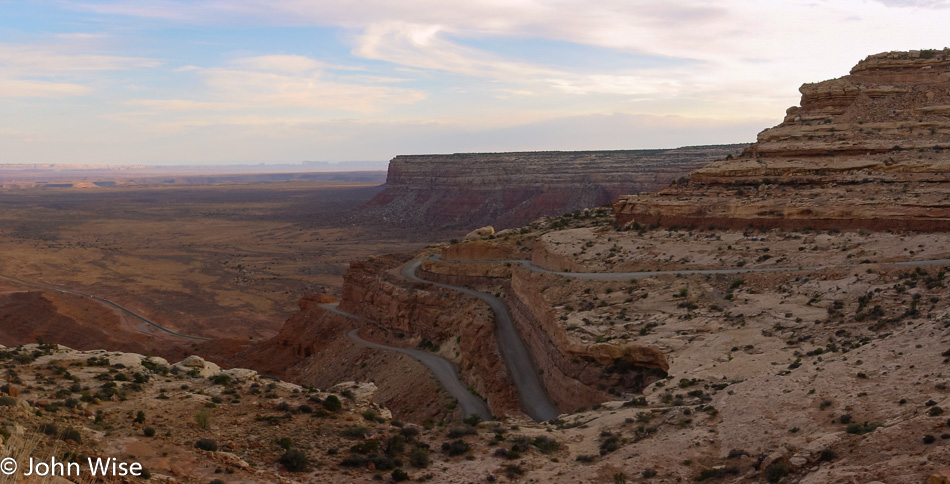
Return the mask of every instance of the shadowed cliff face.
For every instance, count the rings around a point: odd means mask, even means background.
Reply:
[[[789,108],[782,123],[759,134],[757,142],[737,158],[719,161],[691,173],[688,182],[662,190],[657,194],[624,196],[615,206],[618,223],[705,226],[840,229],[950,230],[950,206],[944,202],[950,187],[950,82],[950,50],[898,52],[873,55],[857,64],[846,77],[801,86],[801,106]]]
[[[660,150],[565,152],[480,153],[442,155],[398,156],[391,161],[385,190],[363,206],[363,217],[388,223],[424,228],[467,230],[486,225],[501,227],[519,226],[541,216],[554,215],[611,203],[623,194],[653,191],[714,160],[739,153],[745,145],[719,145]]]

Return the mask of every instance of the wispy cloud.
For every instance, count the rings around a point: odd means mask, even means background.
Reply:
[[[373,85],[364,85],[332,80],[319,72],[307,71],[295,73],[279,73],[266,71],[219,68],[203,69],[200,74],[206,84],[213,92],[215,97],[256,106],[287,107],[305,107],[360,112],[370,112],[377,111],[390,104],[412,103],[424,99],[426,94],[416,90],[396,87]]]
[[[66,44],[34,45],[0,44],[0,64],[5,74],[38,76],[55,75],[69,73],[150,68],[159,66],[161,62],[157,60],[141,57],[128,57],[84,52],[76,47]]]
[[[58,98],[74,96],[86,94],[91,90],[88,87],[76,84],[38,81],[18,79],[4,79],[0,76],[0,97],[7,98],[33,97],[48,98]]]
[[[42,45],[0,44],[0,97],[10,98],[25,97],[56,98],[84,95],[93,91],[84,81],[90,73],[155,67],[161,64],[156,60],[139,57],[126,57],[84,52],[78,47],[67,42]],[[94,38],[99,36],[78,36],[83,39]]]
[[[125,104],[130,106],[139,107],[161,112],[181,112],[204,111],[226,111],[240,109],[246,106],[245,104],[222,102],[204,101],[199,101],[180,99],[136,99],[125,102]]]
[[[314,59],[308,57],[297,55],[268,55],[235,59],[232,63],[235,67],[259,71],[281,72],[299,74],[314,71],[323,68],[324,64]]]
[[[370,113],[379,112],[392,105],[415,103],[426,98],[425,93],[419,90],[387,85],[401,79],[377,78],[360,74],[355,76],[334,74],[327,71],[328,65],[309,57],[297,55],[267,55],[233,59],[221,66],[200,67],[194,66],[178,71],[199,77],[204,87],[200,99],[134,99],[125,104],[157,112],[204,112],[227,111],[272,111],[284,108],[308,108],[322,112],[331,111],[337,112]]]

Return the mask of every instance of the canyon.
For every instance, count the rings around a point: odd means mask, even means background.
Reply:
[[[790,109],[782,123],[761,133],[756,144],[731,151],[654,194],[627,194],[611,207],[581,207],[515,224],[545,203],[537,194],[613,185],[615,167],[577,182],[566,166],[560,153],[526,153],[475,169],[490,154],[396,158],[388,176],[397,181],[364,205],[367,217],[406,215],[390,221],[410,230],[415,222],[456,232],[481,219],[510,229],[478,228],[463,237],[422,247],[397,246],[387,254],[352,258],[338,284],[309,292],[274,336],[253,339],[216,333],[185,348],[196,355],[174,365],[142,355],[112,354],[103,366],[100,353],[79,353],[48,343],[24,344],[32,335],[17,321],[19,348],[0,349],[0,359],[12,375],[0,398],[0,429],[21,421],[41,430],[51,423],[79,431],[84,441],[62,444],[91,455],[111,451],[143,456],[155,472],[180,482],[205,482],[214,476],[289,482],[359,482],[390,479],[461,483],[504,479],[543,482],[629,482],[944,483],[950,481],[950,421],[945,410],[950,406],[950,244],[943,224],[950,191],[943,164],[950,89],[950,50],[879,53],[860,62],[846,78],[802,86],[802,106]],[[9,287],[0,304],[43,309],[49,324],[78,324],[86,311],[102,318],[107,329],[124,324],[101,307],[69,295],[44,295]],[[493,419],[473,418],[417,358],[389,348],[418,350],[452,365],[459,384],[488,407]],[[529,410],[517,372],[532,372],[558,416],[540,416]],[[528,354],[528,364],[513,364],[504,333],[509,322]],[[519,196],[524,190],[531,210],[495,210],[481,204]],[[137,407],[145,410],[165,437],[148,437],[132,418]],[[309,458],[310,468],[298,468],[280,459],[293,448]],[[221,450],[196,452],[192,444],[203,437],[218,440]],[[220,423],[204,429],[196,415],[204,408]],[[110,389],[122,391],[122,398],[98,398]],[[537,157],[559,158],[546,166]],[[143,344],[128,351],[151,351]]]
[[[657,150],[491,153],[460,153],[444,155],[402,155],[391,160],[384,190],[363,206],[361,217],[389,224],[434,229],[466,231],[487,225],[506,228],[520,226],[542,216],[558,215],[580,209],[608,204],[623,194],[654,191],[698,168],[729,155],[737,155],[746,145],[716,145]]]
[[[612,209],[582,209],[497,232],[487,228],[420,252],[353,263],[345,278],[340,307],[360,316],[344,328],[360,327],[360,335],[387,345],[426,349],[458,365],[460,378],[485,399],[495,416],[524,428],[554,424],[551,437],[569,442],[569,464],[540,463],[524,469],[536,479],[587,482],[640,473],[667,482],[690,480],[818,482],[944,482],[946,449],[931,444],[950,437],[942,410],[950,401],[946,380],[950,311],[945,279],[950,246],[943,236],[941,202],[949,191],[941,177],[943,112],[928,107],[945,99],[947,51],[878,54],[858,64],[848,79],[803,86],[802,107],[790,109],[781,126],[762,132],[756,144],[696,171],[657,193],[625,196]],[[505,368],[489,306],[449,286],[470,288],[503,300],[550,396],[562,415],[547,424],[526,421]],[[294,330],[287,330],[263,354],[298,353],[313,367],[352,343],[341,340],[296,347]],[[391,385],[382,375],[397,363],[410,368],[418,363],[394,359],[364,374],[396,403],[411,393],[429,409],[445,401],[422,396],[403,381]],[[420,284],[401,276],[407,263],[421,259]],[[315,306],[312,329],[320,329],[336,316]],[[456,410],[429,415],[450,420],[460,416]],[[294,380],[310,374],[284,371],[281,376]],[[406,407],[395,414],[419,418]],[[918,133],[919,123],[938,126]]]

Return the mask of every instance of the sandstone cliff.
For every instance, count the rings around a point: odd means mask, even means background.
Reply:
[[[432,228],[467,230],[489,224],[499,227],[519,226],[541,216],[554,215],[611,203],[620,195],[655,190],[707,163],[741,151],[744,145],[719,145],[660,150],[561,152],[473,153],[437,155],[398,156],[391,160],[385,190],[363,206],[363,217],[395,224]]]
[[[858,63],[847,77],[801,86],[801,106],[789,108],[782,123],[759,134],[756,142],[739,157],[725,159],[693,172],[686,183],[677,184],[655,194],[623,196],[615,206],[618,223],[744,227],[788,227],[941,230],[950,230],[950,206],[944,201],[950,185],[950,99],[950,50],[895,52],[873,55]]]

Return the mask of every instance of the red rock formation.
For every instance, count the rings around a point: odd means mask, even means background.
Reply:
[[[655,194],[624,196],[614,206],[618,223],[705,226],[838,229],[905,230],[950,230],[950,205],[944,201],[950,187],[950,82],[950,50],[885,53],[871,56],[857,64],[847,77],[801,86],[801,107],[788,108],[784,122],[759,134],[757,142],[737,158],[719,161],[691,173],[688,182],[671,186]]]
[[[545,299],[542,288],[551,282],[544,275],[525,269],[518,265],[463,263],[428,261],[421,266],[427,279],[454,285],[462,285],[492,292],[493,287],[503,286],[506,301],[519,332],[538,367],[542,369],[541,379],[551,398],[561,411],[570,412],[609,400],[608,388],[622,392],[636,392],[665,374],[669,366],[663,354],[655,348],[633,344],[621,346],[614,344],[583,344],[577,341],[559,324],[551,302]]]
[[[740,151],[743,145],[720,145],[657,150],[575,152],[477,153],[442,155],[399,156],[391,160],[385,190],[363,206],[364,217],[401,225],[466,230],[486,225],[501,227],[519,226],[543,216],[558,215],[580,209],[612,203],[620,194],[652,191],[711,161]]]
[[[359,315],[389,334],[402,333],[415,340],[424,339],[444,347],[457,345],[458,354],[441,354],[459,365],[462,380],[484,397],[493,413],[500,415],[521,411],[518,398],[496,344],[493,315],[487,305],[476,299],[454,291],[436,288],[427,284],[411,283],[390,272],[409,258],[376,258],[352,263],[344,279],[343,299],[340,304],[340,309]],[[394,346],[405,345],[405,342],[390,341]]]
[[[443,260],[452,261],[469,261],[502,260],[518,259],[525,258],[526,254],[510,246],[510,244],[495,243],[491,241],[476,241],[478,240],[459,244],[453,244],[443,248],[441,252],[441,256]]]

